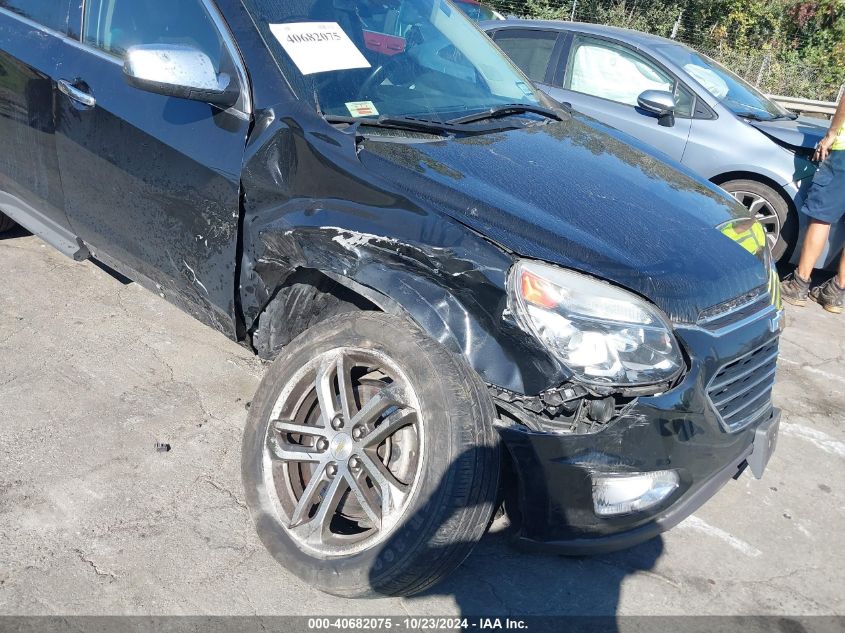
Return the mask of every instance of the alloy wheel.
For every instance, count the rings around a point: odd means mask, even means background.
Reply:
[[[422,429],[417,395],[397,364],[383,354],[370,350],[342,348],[327,352],[315,358],[295,374],[280,393],[267,428],[264,459],[267,490],[274,492],[273,501],[282,526],[300,546],[324,556],[345,556],[371,547],[387,538],[403,515],[420,473],[423,445]]]
[[[752,215],[765,229],[768,242],[773,251],[780,237],[781,227],[781,221],[771,203],[765,198],[756,193],[740,190],[729,192],[734,198],[749,210]]]

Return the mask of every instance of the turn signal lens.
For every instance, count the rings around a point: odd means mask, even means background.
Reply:
[[[521,279],[521,286],[522,296],[527,302],[537,306],[550,309],[556,307],[559,302],[556,296],[556,287],[540,277],[529,271],[523,269]]]

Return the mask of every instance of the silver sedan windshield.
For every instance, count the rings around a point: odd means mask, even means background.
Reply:
[[[676,45],[661,45],[654,48],[690,75],[714,97],[737,115],[766,120],[781,118],[792,118],[788,112],[769,99],[755,87],[713,60],[684,46]]]

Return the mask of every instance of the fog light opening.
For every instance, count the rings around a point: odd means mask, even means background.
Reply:
[[[614,516],[643,511],[658,505],[671,495],[680,485],[678,473],[672,469],[643,473],[620,475],[593,475],[592,492],[595,513],[599,516]]]

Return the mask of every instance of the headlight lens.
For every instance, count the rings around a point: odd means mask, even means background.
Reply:
[[[511,305],[520,326],[540,340],[582,381],[599,385],[633,386],[654,384],[672,379],[680,372],[683,362],[678,346],[668,324],[656,309],[635,295],[592,277],[538,262],[523,260],[514,265],[510,277]]]

